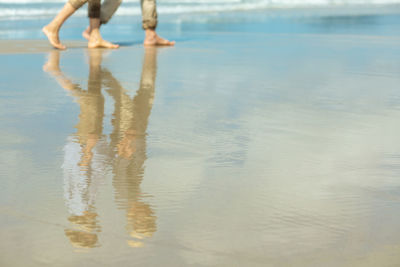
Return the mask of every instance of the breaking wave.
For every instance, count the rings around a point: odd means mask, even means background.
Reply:
[[[208,13],[229,11],[254,10],[273,8],[291,8],[343,6],[360,5],[379,5],[400,4],[400,0],[158,0],[158,12],[161,14],[171,14]],[[67,0],[0,0],[0,19],[24,19],[54,16],[60,9]],[[140,0],[125,0],[116,14],[123,16],[134,15],[139,15],[141,12],[139,5]],[[86,15],[85,8],[76,13],[82,16]]]

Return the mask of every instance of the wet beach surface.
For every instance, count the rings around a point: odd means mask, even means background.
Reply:
[[[139,45],[128,45],[114,51],[83,49],[78,46],[63,52],[47,49],[25,53],[0,54],[1,86],[0,105],[0,178],[0,266],[190,266],[395,266],[400,264],[400,212],[400,90],[400,39],[394,36],[372,36],[304,34],[226,33],[193,34],[173,48],[145,49]]]

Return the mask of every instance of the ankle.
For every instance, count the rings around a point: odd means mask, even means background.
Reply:
[[[100,31],[97,29],[93,29],[91,30],[90,31],[90,37],[99,37],[100,35]]]
[[[156,34],[155,30],[150,29],[146,29],[148,30],[145,30],[145,37],[148,38],[152,38],[156,37],[157,34]]]
[[[98,29],[94,29],[90,32],[89,41],[90,42],[97,42],[102,39],[100,32]]]
[[[52,22],[47,25],[43,27],[45,28],[45,29],[52,32],[57,32],[59,31],[59,27]]]

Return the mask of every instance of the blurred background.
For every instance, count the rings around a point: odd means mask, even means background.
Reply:
[[[272,33],[293,33],[316,34],[320,33],[398,36],[400,32],[400,0],[158,0],[159,24],[159,31],[170,34],[167,36],[183,41],[189,33],[204,32],[249,32]],[[40,28],[50,21],[64,5],[67,0],[0,0],[0,39],[43,39]],[[103,28],[103,35],[107,38],[116,41],[129,41],[134,42],[142,39],[140,8],[139,0],[124,0],[116,15],[107,26]],[[81,32],[87,26],[86,7],[83,7],[67,21],[61,32],[61,38],[65,39],[78,40],[82,39]]]

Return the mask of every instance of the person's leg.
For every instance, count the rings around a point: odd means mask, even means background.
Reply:
[[[108,23],[108,22],[117,10],[122,2],[122,0],[106,0],[101,4],[101,8],[100,21],[101,25],[104,24]],[[90,34],[92,30],[92,29],[89,25],[86,30],[82,33],[82,35],[85,39],[89,40]]]
[[[144,46],[154,46],[161,45],[172,46],[176,43],[174,41],[170,41],[158,36],[155,30],[157,25],[157,21],[156,0],[141,0],[142,16],[143,29],[145,30],[145,35]],[[101,6],[101,20],[100,25],[105,24],[109,21],[116,11],[121,4],[122,0],[105,0]],[[89,39],[92,28],[90,25],[82,34],[84,38]]]
[[[114,44],[103,39],[100,33],[100,19],[96,19],[92,18],[90,20],[90,26],[92,30],[90,34],[88,45],[88,48],[110,48],[114,49],[119,47],[119,45],[115,44]]]
[[[60,42],[59,37],[59,31],[61,27],[66,20],[68,18],[79,8],[84,4],[85,4],[87,0],[70,0],[70,1],[66,3],[62,9],[56,16],[49,24],[42,28],[43,33],[46,35],[51,45],[56,48],[61,49],[66,49],[66,47]]]
[[[174,41],[170,41],[158,36],[156,32],[157,22],[156,0],[141,0],[142,16],[142,24],[145,31],[145,35],[144,46],[154,46],[161,45],[168,46],[172,46],[176,43]]]
[[[117,48],[120,46],[109,42],[102,39],[100,32],[100,24],[101,26],[100,18],[100,14],[101,4],[100,0],[89,0],[89,4],[88,13],[90,20],[90,27],[92,30],[89,37],[88,47],[91,48]]]

